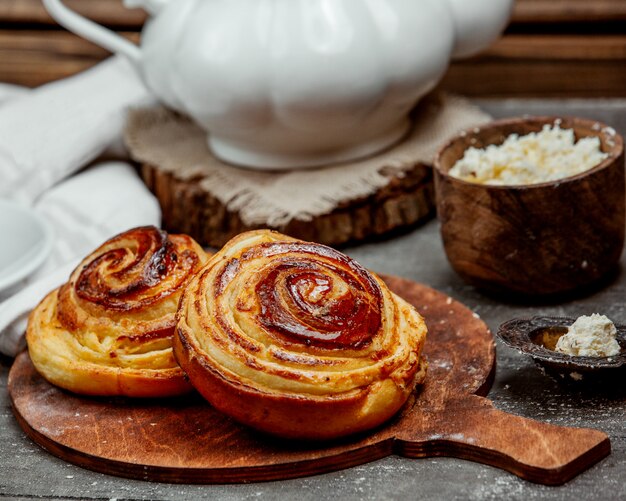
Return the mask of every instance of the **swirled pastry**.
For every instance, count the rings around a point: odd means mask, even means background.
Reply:
[[[419,356],[427,333],[425,323],[413,307],[389,291],[384,282],[348,257],[326,246],[296,240],[274,232],[263,230],[241,234],[225,245],[190,283],[181,300],[174,343],[175,355],[193,385],[214,407],[244,424],[280,436],[305,439],[328,439],[372,428],[387,420],[401,408],[426,371]]]
[[[131,230],[110,239],[81,262],[71,275],[69,282],[47,295],[30,316],[27,331],[28,348],[35,367],[51,383],[77,393],[92,395],[120,395],[134,397],[156,397],[180,394],[192,389],[173,356],[171,343],[175,325],[175,315],[183,288],[209,257],[192,238],[185,235],[170,235],[154,227],[144,227]]]

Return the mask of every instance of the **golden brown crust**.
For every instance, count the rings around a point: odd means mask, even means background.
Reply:
[[[324,246],[299,241],[274,232],[262,230],[243,234],[230,241],[189,284],[181,301],[174,344],[175,355],[193,384],[213,406],[243,423],[267,432],[287,437],[310,439],[328,439],[372,428],[390,418],[402,407],[416,384],[424,375],[424,365],[419,363],[426,332],[425,323],[413,307],[390,292],[381,280],[341,253]]]
[[[27,339],[31,358],[38,371],[52,383],[77,393],[93,395],[121,395],[135,397],[161,397],[189,392],[191,388],[173,356],[171,343],[175,324],[175,314],[182,291],[192,277],[209,258],[193,239],[184,235],[170,235],[151,226],[127,231],[109,240],[82,261],[72,274],[68,282],[48,295],[31,314],[27,330]]]

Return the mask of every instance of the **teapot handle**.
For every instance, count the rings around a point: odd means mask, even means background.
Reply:
[[[124,55],[137,67],[141,57],[141,52],[138,46],[112,31],[78,14],[63,4],[61,0],[43,0],[43,3],[49,14],[61,25],[70,31],[114,53]]]

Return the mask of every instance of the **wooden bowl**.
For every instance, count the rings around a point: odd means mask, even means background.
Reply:
[[[625,222],[625,181],[623,139],[611,128],[595,121],[577,118],[529,117],[502,120],[462,133],[441,149],[435,160],[435,185],[438,212],[445,251],[452,266],[460,276],[473,285],[494,291],[505,291],[530,295],[556,294],[579,288],[597,281],[617,266],[624,244]],[[557,122],[565,129],[573,129],[577,138],[596,135],[600,140],[602,150],[609,154],[608,158],[590,170],[568,178],[541,184],[513,186],[497,186],[474,184],[449,176],[448,171],[470,146],[483,148],[491,144],[500,144],[512,133],[523,135],[541,130],[544,125]]]
[[[621,349],[619,354],[609,357],[572,356],[554,351],[559,338],[567,332],[569,326],[574,323],[575,318],[559,317],[535,317],[528,319],[513,319],[501,324],[496,335],[509,346],[533,358],[534,362],[549,375],[560,382],[579,385],[614,382],[623,387],[623,377],[626,372],[626,326],[616,325],[617,331],[617,339]]]

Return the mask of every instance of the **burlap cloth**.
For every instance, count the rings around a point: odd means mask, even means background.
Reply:
[[[439,147],[461,130],[482,124],[490,120],[489,116],[466,99],[455,95],[441,94],[424,99],[414,113],[414,127],[404,140],[380,154],[354,162],[320,168],[281,172],[254,171],[225,164],[212,154],[207,145],[205,132],[187,118],[161,107],[134,110],[130,113],[125,133],[125,139],[133,159],[172,173],[179,179],[193,179],[233,212],[238,212],[243,223],[250,226],[265,224],[276,227],[293,220],[309,221],[314,217],[330,213],[340,203],[369,196],[387,185],[393,176],[400,176],[418,163],[431,164]]]

